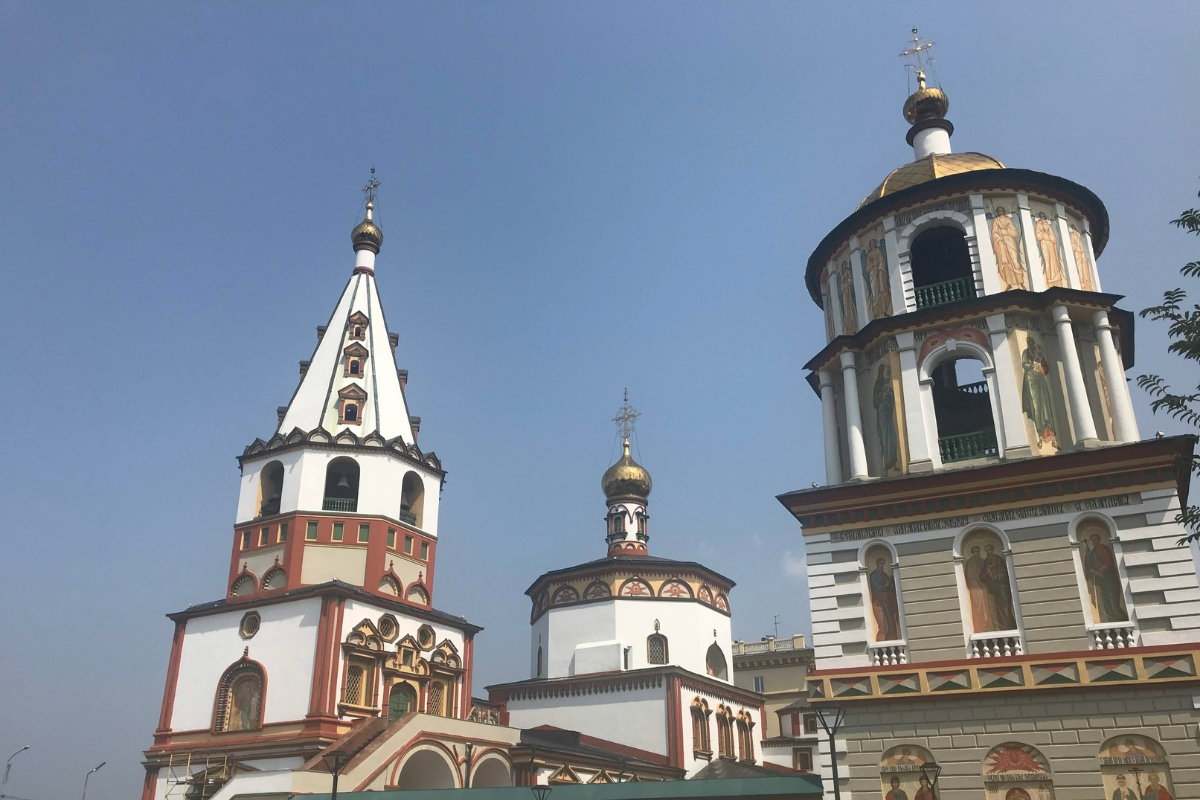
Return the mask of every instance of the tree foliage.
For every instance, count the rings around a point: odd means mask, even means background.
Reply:
[[[1181,288],[1174,288],[1164,292],[1162,304],[1141,310],[1140,317],[1169,322],[1168,334],[1171,341],[1167,351],[1194,362],[1200,362],[1200,304],[1187,305],[1187,292]],[[1193,390],[1177,391],[1158,374],[1138,375],[1137,384],[1153,398],[1151,406],[1154,413],[1161,413],[1200,429],[1200,384]],[[1179,543],[1200,540],[1200,506],[1191,505],[1184,508],[1176,517],[1176,521],[1184,525],[1188,534]],[[1171,224],[1193,235],[1200,235],[1200,209],[1192,208],[1184,211]],[[1200,261],[1191,261],[1179,270],[1184,277],[1193,278],[1200,277]],[[1190,466],[1193,474],[1200,475],[1200,456],[1194,455]]]

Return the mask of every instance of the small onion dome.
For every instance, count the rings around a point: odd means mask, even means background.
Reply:
[[[949,102],[947,96],[941,89],[926,87],[923,74],[919,79],[920,88],[906,99],[903,109],[904,117],[911,125],[915,125],[919,122],[945,118],[948,111]]]
[[[366,217],[352,230],[353,251],[368,250],[378,255],[382,243],[383,235],[380,229],[373,221],[373,203],[367,202]]]
[[[609,503],[621,499],[633,499],[645,502],[652,488],[650,473],[631,458],[628,438],[624,440],[624,453],[618,461],[607,469],[602,478],[602,489]]]

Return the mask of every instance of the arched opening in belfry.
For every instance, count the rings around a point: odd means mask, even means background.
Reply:
[[[957,228],[949,226],[937,226],[924,231],[917,236],[910,245],[910,263],[917,309],[941,305],[975,297],[974,277],[969,250],[964,232]]]
[[[969,356],[941,362],[930,372],[940,454],[942,463],[997,456],[998,448],[988,383],[984,375],[982,362]]]
[[[328,464],[322,510],[328,511],[357,512],[359,481],[359,466],[352,458],[341,457],[333,460]]]
[[[281,498],[284,479],[284,468],[281,462],[275,461],[267,465],[260,474],[260,503],[259,516],[266,516],[274,515],[280,513]]]
[[[411,471],[406,473],[402,481],[401,504],[399,518],[404,521],[414,525],[418,528],[422,527],[423,515],[424,484],[420,475],[415,472]]]

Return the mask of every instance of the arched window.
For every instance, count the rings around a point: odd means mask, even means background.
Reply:
[[[692,702],[690,708],[692,718],[693,752],[699,756],[708,757],[712,755],[710,739],[709,722],[710,711],[706,701],[699,697],[695,697]]]
[[[957,359],[941,361],[930,373],[941,463],[999,456],[989,388],[982,362],[970,357],[961,357]]]
[[[384,575],[380,580],[376,591],[398,597],[400,594],[400,587],[396,579],[389,575]]]
[[[221,732],[257,730],[262,727],[262,715],[265,681],[262,668],[256,663],[244,658],[226,670],[220,681],[214,717],[214,731]]]
[[[357,512],[359,480],[359,466],[352,458],[340,457],[330,462],[327,469],[322,510],[329,511]]]
[[[992,748],[983,759],[982,768],[986,800],[1011,800],[1041,798],[1054,799],[1053,780],[1047,760],[1036,747],[1017,742],[1006,742]],[[1139,794],[1138,798],[1154,796]]]
[[[1099,755],[1105,798],[1149,798],[1155,800],[1180,797],[1175,789],[1166,753],[1160,743],[1148,737],[1134,734],[1121,734],[1108,739],[1100,748]]]
[[[721,758],[735,759],[733,739],[733,715],[731,709],[723,704],[719,704],[716,717],[718,733],[718,753]]]
[[[939,226],[923,231],[910,244],[910,262],[917,308],[921,309],[975,297],[974,279],[970,255],[964,232],[955,227]]]
[[[278,514],[280,510],[282,490],[284,481],[284,468],[281,462],[275,461],[264,467],[260,474],[260,486],[259,490],[260,502],[259,516],[268,516]]]
[[[230,592],[231,596],[243,596],[253,594],[257,588],[255,578],[249,574],[244,574],[232,584]]]
[[[1018,606],[1011,554],[1006,544],[995,531],[987,528],[975,528],[962,533],[956,549],[956,567],[960,569],[961,583],[960,595],[965,597],[964,619],[970,632],[968,652],[969,657],[1001,657],[1023,654],[1024,645],[1019,627]]]
[[[415,584],[409,587],[406,597],[407,600],[422,605],[429,605],[429,597],[427,592],[420,584]]]
[[[647,663],[651,665],[664,665],[668,663],[668,645],[666,636],[656,633],[648,637],[647,642]]]
[[[912,798],[934,798],[933,788],[921,770],[922,765],[936,763],[928,750],[917,745],[903,744],[888,749],[883,755],[880,761],[880,776],[883,796],[894,798],[905,796]]]
[[[394,684],[390,687],[388,706],[388,718],[393,721],[416,709],[416,695],[412,688],[406,683],[399,682]]]
[[[410,471],[403,477],[401,496],[401,506],[399,518],[419,528],[422,527],[423,519],[424,484],[420,475],[415,472]]]
[[[612,533],[625,533],[625,515],[623,511],[618,511],[613,514],[612,519]]]
[[[641,511],[636,512],[637,529],[637,533],[644,536],[647,531],[647,515]]]
[[[356,422],[358,419],[358,407],[352,403],[346,403],[344,407],[344,420],[347,422]]]
[[[1089,515],[1073,522],[1068,530],[1075,549],[1075,562],[1079,579],[1083,604],[1093,649],[1117,649],[1138,646],[1137,633],[1129,614],[1120,545],[1114,534],[1115,528],[1107,518]]]
[[[430,685],[427,707],[427,713],[439,716],[448,716],[445,707],[445,684],[440,681],[433,681]]]
[[[277,566],[268,571],[263,580],[263,590],[270,590],[285,589],[287,586],[287,577],[285,571],[281,568]]]
[[[752,732],[755,723],[747,712],[743,711],[738,714],[736,722],[737,726],[739,759],[745,762],[755,762],[755,756]]]
[[[728,672],[727,661],[720,647],[717,643],[713,643],[708,649],[706,655],[706,670],[708,675],[724,680],[728,680]]]
[[[536,677],[541,677],[543,670],[543,649],[539,646],[536,653]]]

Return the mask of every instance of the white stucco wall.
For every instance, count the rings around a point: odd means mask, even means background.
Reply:
[[[667,735],[665,686],[655,688],[514,701],[508,701],[509,725],[514,728],[527,728],[542,725],[551,725],[665,755],[667,751]]]
[[[214,703],[220,678],[226,669],[241,658],[245,648],[249,647],[249,657],[262,664],[267,676],[264,723],[303,719],[308,710],[321,600],[311,598],[259,607],[246,605],[229,612],[188,620],[181,656],[171,726],[176,732],[211,728]],[[254,609],[261,615],[260,631],[249,641],[240,637],[238,630],[243,614]]]

